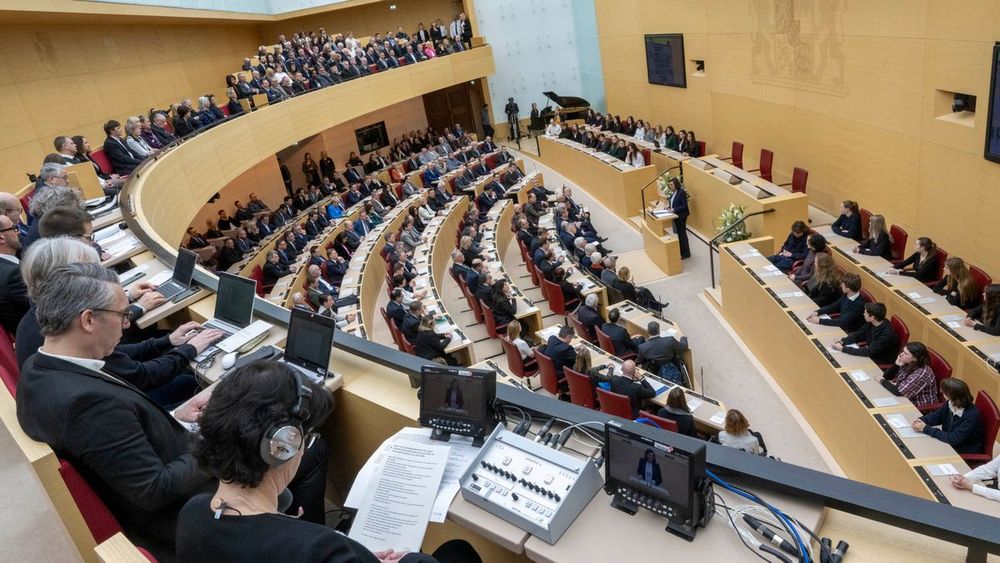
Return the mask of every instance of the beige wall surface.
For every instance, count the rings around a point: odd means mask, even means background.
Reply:
[[[1000,276],[1000,252],[995,252],[991,210],[1000,207],[1000,165],[982,159],[986,127],[992,47],[1000,25],[1000,13],[995,2],[968,3],[960,9],[943,0],[868,0],[861,2],[831,0],[595,0],[608,107],[612,112],[695,130],[711,152],[729,156],[734,139],[745,143],[745,168],[756,168],[760,147],[774,150],[775,181],[788,182],[795,165],[809,170],[808,194],[811,204],[835,213],[842,199],[851,199],[907,229],[911,238],[928,234],[949,252]],[[683,33],[688,87],[683,89],[651,85],[647,82],[643,34]],[[943,121],[936,90],[977,95],[979,105],[971,126]],[[705,60],[705,76],[696,78],[691,60]]]
[[[0,59],[6,62],[0,79],[0,189],[13,192],[27,183],[26,172],[37,172],[45,155],[54,151],[52,141],[58,135],[86,135],[95,151],[104,143],[103,123],[110,119],[123,121],[126,116],[149,112],[149,107],[164,108],[183,98],[224,90],[224,76],[238,66],[244,55],[256,50],[258,38],[255,26],[137,25],[119,27],[104,25],[0,25]]]
[[[294,31],[314,31],[323,26],[329,34],[353,32],[355,37],[365,37],[390,30],[395,33],[397,26],[402,25],[406,34],[412,34],[418,23],[423,22],[428,29],[435,19],[441,19],[444,25],[448,25],[455,14],[461,11],[461,5],[456,9],[453,0],[395,0],[391,2],[378,2],[343,10],[334,10],[276,22],[258,24],[262,40],[268,44],[276,42],[278,34],[285,34],[289,39]],[[395,5],[396,9],[390,10],[389,5]]]

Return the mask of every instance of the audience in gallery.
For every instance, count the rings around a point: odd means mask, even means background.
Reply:
[[[851,200],[844,200],[841,205],[841,213],[837,219],[832,225],[832,230],[835,234],[858,241],[862,241],[862,228],[860,211],[857,203]]]
[[[979,453],[983,452],[984,429],[980,415],[967,384],[959,378],[951,377],[941,381],[940,390],[945,402],[940,408],[913,421],[912,425],[913,429],[947,443],[959,453]]]

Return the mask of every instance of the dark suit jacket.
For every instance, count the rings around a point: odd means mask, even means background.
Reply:
[[[268,287],[273,286],[280,278],[291,273],[288,268],[280,263],[275,264],[268,261],[265,264],[263,268],[263,286]]]
[[[638,347],[635,342],[624,327],[614,323],[604,323],[601,329],[611,340],[614,345],[614,354],[620,357],[624,354],[631,352],[638,353]]]
[[[138,157],[128,150],[124,140],[108,136],[104,143],[103,149],[110,162],[115,173],[123,175],[129,174],[141,163],[142,159]]]
[[[418,329],[420,324],[420,319],[408,311],[404,317],[402,325],[400,328],[403,334],[411,343],[416,341]]]
[[[388,316],[395,321],[397,328],[400,328],[406,315],[406,309],[400,304],[394,301],[390,301],[386,308]]]
[[[650,366],[650,371],[657,372],[660,367],[667,362],[672,361],[686,349],[688,345],[686,337],[682,337],[679,341],[673,337],[669,336],[659,336],[651,338],[639,346],[637,361],[640,365],[646,365]]]
[[[576,312],[578,320],[586,327],[592,339],[596,339],[596,327],[600,326],[604,321],[599,312],[588,306],[582,304]]]
[[[662,475],[660,466],[655,461],[651,463],[652,467],[652,484],[659,486],[662,482]],[[645,479],[647,461],[644,456],[639,462],[637,470],[637,474],[640,479]]]
[[[835,313],[839,313],[839,318],[823,319],[820,320],[820,324],[831,326],[838,326],[849,333],[857,330],[865,323],[863,315],[865,301],[860,294],[854,300],[848,299],[846,295],[841,294],[841,297],[836,301],[817,310],[819,315]]]
[[[31,438],[48,443],[60,457],[70,460],[84,476],[126,529],[143,533],[154,529],[165,531],[157,537],[171,542],[176,516],[183,502],[210,479],[198,467],[189,450],[192,436],[165,410],[132,386],[66,361],[39,353],[26,361],[18,386],[17,414],[20,425]]]
[[[430,360],[440,357],[446,356],[445,350],[450,338],[446,335],[436,333],[432,330],[425,330],[421,329],[416,334],[414,342],[415,354],[419,357]]]
[[[563,377],[563,368],[568,367],[572,368],[575,364],[576,358],[576,351],[572,346],[562,341],[555,334],[549,337],[542,353],[552,359],[555,366],[556,372],[560,379]]]
[[[849,354],[870,357],[876,364],[893,364],[900,348],[898,336],[892,328],[890,323],[887,319],[877,326],[866,323],[857,331],[850,334],[841,341],[845,344],[843,352]],[[847,348],[847,344],[865,342],[858,348]]]
[[[25,284],[21,276],[19,265],[0,257],[0,324],[11,336],[15,335],[18,324],[29,308]]]
[[[613,375],[605,379],[610,385],[612,392],[627,396],[629,398],[632,411],[632,418],[634,419],[638,417],[641,406],[643,400],[652,398],[657,394],[649,383],[645,380],[638,382],[626,377]]]

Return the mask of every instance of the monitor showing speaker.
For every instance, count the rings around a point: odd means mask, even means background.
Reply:
[[[711,510],[711,486],[705,475],[705,447],[695,440],[677,434],[660,432],[641,426],[632,426],[633,430],[628,430],[618,423],[608,422],[605,432],[606,462],[605,492],[615,497],[612,506],[633,515],[641,507],[668,518],[667,530],[689,540],[693,539],[697,526],[704,525]]]
[[[455,434],[474,437],[478,443],[497,426],[493,406],[496,396],[496,373],[491,370],[425,365],[421,370],[419,421],[422,426],[433,428],[432,438],[446,441],[451,434]]]

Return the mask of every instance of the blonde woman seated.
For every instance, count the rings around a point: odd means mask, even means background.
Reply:
[[[589,348],[583,345],[576,347],[576,361],[573,369],[579,373],[587,375],[591,377],[593,383],[606,381],[613,372],[613,367],[610,362],[597,366],[592,366],[592,357]]]
[[[521,338],[521,328],[520,323],[511,322],[507,326],[507,338],[514,344],[523,360],[533,359],[535,356],[532,348],[525,339]]]
[[[761,453],[760,441],[749,430],[750,426],[748,420],[739,410],[731,409],[726,414],[724,426],[725,429],[719,433],[718,440],[721,445],[738,449],[757,455]]]
[[[811,299],[820,307],[824,307],[837,301],[841,296],[840,281],[840,274],[831,255],[824,253],[816,255],[813,275],[808,279],[803,288]]]

